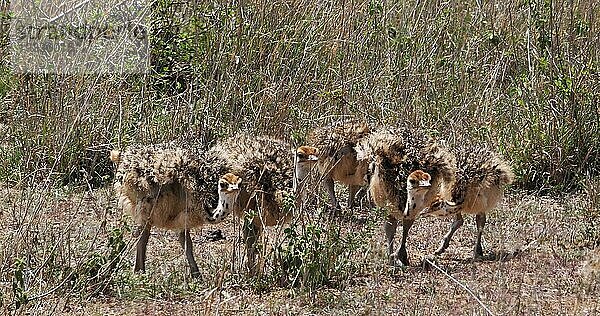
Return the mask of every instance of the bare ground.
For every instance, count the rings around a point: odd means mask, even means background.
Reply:
[[[312,290],[281,286],[271,279],[248,277],[242,268],[239,221],[231,218],[222,224],[195,230],[193,234],[196,258],[203,274],[203,280],[189,280],[185,258],[173,232],[154,230],[149,244],[146,275],[131,273],[134,239],[128,231],[123,234],[127,247],[118,270],[102,280],[70,281],[65,271],[87,265],[92,253],[106,253],[108,239],[115,229],[122,229],[127,221],[117,209],[110,189],[82,193],[55,192],[4,188],[2,193],[1,237],[2,255],[0,270],[2,295],[0,310],[11,313],[91,315],[161,315],[210,314],[232,315],[293,314],[375,315],[393,313],[403,315],[516,315],[594,315],[600,313],[598,258],[599,227],[598,204],[583,193],[557,198],[542,197],[516,192],[509,193],[500,207],[489,215],[483,243],[486,260],[473,261],[471,255],[475,234],[474,219],[467,217],[464,225],[456,234],[447,252],[435,258],[431,256],[450,224],[450,219],[425,218],[418,220],[411,232],[408,245],[411,267],[393,268],[386,264],[381,215],[361,209],[355,210],[354,220],[332,219],[327,225],[342,225],[344,233],[365,237],[353,256],[354,268],[343,278]],[[16,310],[17,258],[23,261],[24,287],[28,302]],[[281,242],[282,228],[272,228],[267,233],[268,244],[275,245]],[[222,229],[226,240],[208,242],[206,236],[213,229]],[[315,223],[317,215],[313,214],[307,220]],[[267,273],[271,264],[267,259]]]

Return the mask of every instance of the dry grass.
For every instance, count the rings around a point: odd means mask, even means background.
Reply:
[[[343,280],[309,290],[279,285],[275,282],[260,286],[261,280],[246,276],[242,271],[239,221],[231,218],[223,224],[195,231],[193,236],[197,260],[204,278],[201,282],[187,277],[185,257],[179,247],[176,234],[157,230],[150,238],[146,274],[136,275],[131,272],[134,257],[131,234],[125,232],[124,239],[128,244],[118,269],[104,279],[71,280],[68,271],[82,271],[92,253],[105,254],[112,229],[124,227],[122,215],[115,207],[111,190],[104,189],[88,192],[48,192],[42,196],[29,197],[32,191],[3,188],[0,244],[3,249],[0,276],[3,284],[2,307],[4,311],[20,314],[26,311],[45,314],[57,313],[78,315],[99,314],[164,315],[198,313],[231,315],[238,314],[379,314],[396,313],[418,315],[486,314],[486,310],[458,282],[470,289],[492,314],[545,314],[590,315],[600,312],[599,287],[585,262],[594,255],[592,249],[599,244],[600,231],[590,229],[589,199],[583,193],[554,199],[511,192],[498,210],[490,214],[484,237],[484,251],[491,260],[472,262],[471,255],[475,234],[474,221],[468,217],[462,229],[458,231],[447,253],[433,261],[452,278],[433,268],[425,268],[419,264],[434,250],[451,222],[440,219],[421,219],[416,223],[409,240],[409,255],[413,265],[403,269],[393,269],[385,264],[381,215],[364,209],[355,211],[368,217],[367,221],[333,219],[323,227],[341,226],[343,233],[364,236],[360,250],[354,253],[356,266]],[[25,259],[25,290],[30,302],[15,311],[14,274],[17,258]],[[205,239],[210,229],[223,229],[226,240],[209,242]],[[273,228],[267,233],[269,245],[281,244],[281,228]],[[317,214],[306,220],[315,224]],[[86,276],[79,272],[78,279]]]
[[[0,124],[5,125],[0,141],[15,145],[0,150],[6,161],[0,167],[0,181],[35,181],[49,176],[64,183],[103,183],[111,176],[101,151],[134,143],[156,143],[189,133],[212,140],[241,130],[301,141],[307,130],[352,115],[382,125],[405,121],[415,127],[434,128],[445,135],[464,134],[495,145],[515,165],[520,185],[535,190],[570,189],[580,187],[582,177],[599,174],[600,114],[598,107],[600,76],[599,8],[593,0],[556,1],[440,2],[405,1],[401,3],[373,0],[316,2],[304,0],[293,1],[189,2],[158,0],[153,8],[155,19],[151,36],[153,66],[149,74],[63,75],[12,74],[4,54],[0,54]],[[0,24],[8,25],[7,5],[0,5]],[[0,40],[0,51],[7,51],[5,40]]]

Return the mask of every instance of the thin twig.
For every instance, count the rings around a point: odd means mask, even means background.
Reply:
[[[429,259],[425,258],[424,261],[425,261],[432,266],[442,273],[457,284],[466,290],[479,304],[488,314],[492,316],[494,315],[490,309],[480,300],[474,292],[465,285],[461,283],[456,279],[449,274]]]

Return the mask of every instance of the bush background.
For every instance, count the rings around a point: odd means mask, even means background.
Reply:
[[[1,180],[19,181],[53,174],[66,184],[86,179],[99,183],[109,172],[104,157],[106,149],[136,143],[150,143],[173,139],[189,131],[210,140],[242,130],[258,134],[271,134],[299,140],[308,129],[347,116],[364,117],[376,125],[402,121],[446,135],[467,135],[481,142],[490,143],[512,161],[523,187],[537,190],[572,189],[581,185],[584,179],[597,175],[600,143],[599,95],[600,7],[596,1],[399,1],[241,1],[234,5],[221,2],[180,2],[160,0],[153,3],[151,72],[145,75],[15,75],[7,66],[7,2],[3,2],[2,66],[0,70],[1,121],[4,134]]]

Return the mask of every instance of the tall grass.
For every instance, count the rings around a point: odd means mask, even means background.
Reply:
[[[152,72],[146,75],[128,76],[113,75],[97,76],[12,75],[4,69],[3,84],[10,86],[1,108],[8,126],[7,142],[14,146],[4,146],[3,179],[20,180],[37,171],[58,173],[65,184],[87,178],[101,178],[109,173],[97,152],[135,142],[155,142],[174,138],[191,130],[215,138],[240,130],[300,138],[308,128],[347,116],[364,117],[377,124],[392,124],[401,120],[445,134],[468,134],[478,141],[491,142],[513,162],[523,187],[542,189],[561,189],[578,187],[580,179],[598,174],[599,115],[598,104],[598,18],[599,9],[592,1],[436,2],[333,1],[324,3],[306,1],[245,1],[233,6],[225,3],[184,3],[162,0],[155,2],[152,38]]]

